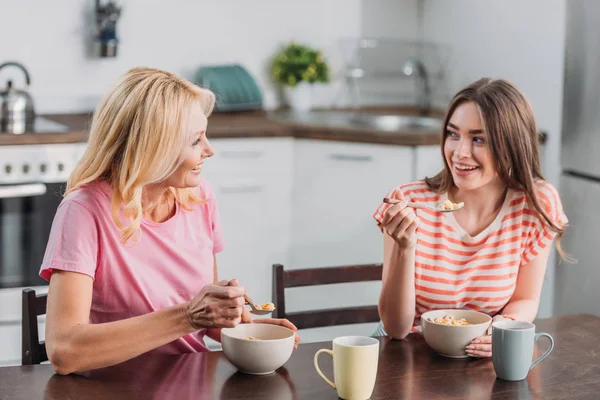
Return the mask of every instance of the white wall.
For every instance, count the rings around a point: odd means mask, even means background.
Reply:
[[[453,55],[447,71],[450,92],[454,93],[467,84],[483,76],[500,77],[510,80],[523,90],[531,101],[540,129],[547,132],[548,140],[545,146],[545,158],[543,168],[547,179],[557,186],[560,172],[559,160],[562,106],[565,21],[565,0],[506,0],[499,2],[472,0],[421,0],[425,6],[422,32],[425,39],[446,43],[452,46]],[[552,312],[554,273],[555,262],[552,258],[549,263],[539,314],[540,317],[550,316]]]
[[[86,111],[94,108],[102,95],[118,76],[132,66],[150,66],[166,69],[190,78],[200,65],[238,62],[243,64],[258,80],[264,92],[266,107],[273,107],[277,101],[266,70],[266,63],[279,45],[292,39],[322,48],[328,56],[335,70],[339,69],[338,39],[344,37],[360,35],[361,0],[304,0],[300,2],[273,0],[249,1],[227,0],[119,0],[123,7],[122,17],[118,24],[118,34],[121,40],[118,57],[113,59],[99,59],[90,55],[94,0],[0,0],[0,62],[15,60],[23,63],[33,77],[31,91],[39,112],[50,113]],[[14,76],[15,84],[22,82],[19,72],[0,71],[0,84],[3,88],[9,76]]]
[[[404,39],[417,39],[419,36],[419,0],[363,0],[362,4],[361,21],[361,31],[363,36],[374,37],[401,38]]]

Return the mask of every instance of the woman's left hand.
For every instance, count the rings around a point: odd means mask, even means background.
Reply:
[[[290,329],[295,332],[299,329],[291,322],[287,319],[263,318],[256,319],[252,319],[248,310],[244,308],[241,319],[242,319],[242,323],[260,323],[277,325],[285,327]],[[300,341],[300,337],[296,333],[295,338],[294,350],[295,348],[296,350]]]
[[[491,334],[492,326],[491,322],[487,331],[487,335],[478,337],[472,340],[470,344],[466,348],[466,352],[469,356],[479,358],[486,358],[492,356],[492,349]],[[506,319],[500,315],[497,315],[492,318],[492,322],[504,320]]]

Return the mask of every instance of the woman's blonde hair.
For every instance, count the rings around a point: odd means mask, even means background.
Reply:
[[[195,85],[169,72],[150,68],[135,68],[128,71],[105,96],[93,116],[87,148],[68,180],[66,194],[92,182],[106,181],[112,189],[111,211],[113,219],[119,229],[124,243],[139,232],[142,218],[142,190],[145,185],[160,183],[172,174],[180,165],[185,148],[191,146],[197,133],[185,130],[192,107],[200,105],[207,117],[212,111],[215,99],[214,94]],[[195,188],[177,189],[171,188],[167,193],[188,210],[190,202],[199,201],[194,192]],[[123,216],[126,221],[122,221],[120,210],[124,203]]]
[[[443,156],[446,138],[445,131],[451,117],[458,106],[468,102],[475,103],[479,111],[487,141],[497,173],[508,188],[524,191],[528,202],[538,213],[543,224],[558,234],[556,242],[557,250],[561,257],[568,261],[573,260],[562,250],[561,241],[565,228],[557,225],[541,206],[536,192],[535,181],[544,179],[541,168],[539,148],[539,136],[533,112],[528,100],[518,88],[506,80],[483,78],[460,90],[451,101],[443,123],[441,148]],[[454,185],[453,176],[444,155],[444,169],[434,177],[425,179],[428,186],[439,193],[447,193]]]

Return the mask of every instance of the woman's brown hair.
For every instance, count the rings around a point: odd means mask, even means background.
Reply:
[[[442,132],[442,156],[446,138],[445,131],[449,120],[458,106],[472,101],[478,108],[495,168],[500,178],[509,189],[524,191],[529,205],[535,209],[544,225],[558,234],[556,242],[557,251],[563,259],[569,259],[561,246],[561,239],[564,233],[564,227],[559,226],[543,209],[536,193],[536,180],[544,180],[541,168],[539,148],[539,136],[533,112],[528,100],[519,89],[506,80],[483,78],[463,88],[455,95],[450,104],[445,117]],[[454,185],[453,176],[444,156],[444,169],[434,177],[424,179],[429,188],[439,193],[447,193]]]

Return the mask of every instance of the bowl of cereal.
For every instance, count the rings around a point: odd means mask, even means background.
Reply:
[[[295,332],[288,328],[276,325],[257,323],[240,324],[233,328],[222,328],[221,333],[221,341],[224,353],[227,359],[242,372],[257,375],[263,375],[272,373],[287,362],[293,351],[295,340]]]
[[[468,310],[448,309],[449,310],[436,310],[423,313],[421,317],[421,325],[424,338],[428,345],[432,348],[439,354],[446,357],[455,358],[468,358],[465,348],[474,338],[485,335],[488,328],[492,320],[490,316],[484,313],[472,310]]]

